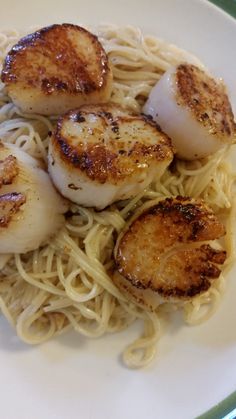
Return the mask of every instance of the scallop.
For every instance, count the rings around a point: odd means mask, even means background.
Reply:
[[[225,228],[212,211],[202,200],[179,196],[175,198],[168,198],[157,203],[142,211],[131,220],[125,230],[121,232],[116,244],[114,255],[116,266],[116,271],[113,278],[115,283],[128,298],[148,310],[153,310],[164,302],[185,302],[208,290],[214,281],[221,274],[221,266],[226,258],[226,252],[221,248],[216,246],[216,240],[225,235]]]
[[[56,187],[63,196],[80,205],[102,209],[116,201],[130,198],[142,191],[155,179],[160,177],[172,160],[173,154],[170,139],[162,133],[156,124],[144,116],[134,115],[116,105],[88,105],[71,111],[59,119],[49,145],[49,172]]]
[[[194,65],[185,63],[170,68],[161,78],[151,91],[143,110],[145,114],[151,115],[153,118],[170,137],[178,157],[187,160],[193,160],[206,157],[213,154],[223,147],[231,144],[235,139],[235,125],[233,112],[223,83],[215,80],[203,70]]]
[[[112,85],[112,72],[105,52],[97,37],[82,27],[70,24],[56,24],[41,29],[21,39],[10,51],[6,57],[3,67],[1,78],[5,84],[7,92],[12,100],[23,112],[47,115],[60,114],[80,105],[90,103],[103,103],[108,101],[111,93]]]
[[[57,192],[53,186],[49,176],[45,171],[40,168],[39,162],[17,147],[13,145],[0,143],[0,254],[17,253],[24,253],[36,249],[41,245],[47,243],[62,226],[64,222],[64,218],[63,214],[67,209],[67,203]],[[2,262],[5,258],[2,255]]]

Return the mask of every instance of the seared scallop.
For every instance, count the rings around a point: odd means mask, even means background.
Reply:
[[[212,211],[203,201],[182,197],[168,198],[145,210],[135,218],[119,236],[114,253],[117,270],[114,276],[114,281],[121,290],[134,301],[147,309],[154,309],[160,304],[166,301],[176,302],[188,300],[209,289],[214,279],[218,278],[221,271],[220,266],[224,263],[226,256],[226,251],[211,246],[210,242],[220,238],[225,234],[225,228]]]
[[[145,117],[132,115],[115,105],[90,105],[71,111],[64,116],[60,118],[49,145],[49,172],[55,185],[62,195],[74,202],[88,207],[92,206],[101,209],[116,201],[133,197],[145,188],[156,178],[160,177],[172,160],[173,156],[171,145],[169,138],[161,132],[156,124]]]
[[[1,77],[6,86],[7,91],[13,102],[25,112],[42,114],[47,115],[60,114],[80,105],[90,103],[100,103],[107,102],[111,94],[112,82],[112,75],[107,56],[97,37],[83,28],[72,24],[57,24],[44,28],[21,39],[10,51],[6,57],[3,68]]]
[[[51,238],[64,223],[63,213],[67,210],[67,206],[65,202],[55,190],[47,173],[39,167],[38,161],[14,145],[0,143],[0,254],[17,253],[23,253],[33,250],[37,248]]]
[[[218,82],[205,72],[194,65],[190,64],[181,64],[175,67],[172,67],[165,73],[152,90],[144,107],[144,113],[152,116],[154,119],[171,138],[178,157],[189,160],[201,158],[211,155],[221,148],[232,143],[235,138],[235,125],[233,112],[226,91],[226,89],[222,82]]]

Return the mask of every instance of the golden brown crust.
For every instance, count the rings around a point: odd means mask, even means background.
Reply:
[[[110,70],[107,56],[97,37],[81,27],[74,25],[65,23],[52,25],[42,29],[21,39],[11,50],[6,57],[3,67],[1,78],[6,85],[18,83],[22,83],[23,86],[39,88],[46,95],[50,95],[53,93],[86,94],[102,90],[106,85],[110,76]],[[78,37],[81,39],[81,43],[89,41],[95,55],[93,62],[89,62],[89,52],[87,47],[83,51],[77,47]]]
[[[154,206],[146,210],[131,223],[118,241],[115,253],[115,260],[119,273],[136,288],[143,289],[149,289],[165,297],[190,298],[208,289],[211,285],[211,281],[220,275],[220,270],[218,266],[224,263],[226,256],[226,252],[214,249],[207,245],[201,244],[202,241],[214,240],[224,235],[225,231],[224,227],[211,210],[201,201],[183,197],[165,199]]]
[[[6,228],[11,220],[12,216],[17,213],[20,209],[21,206],[26,202],[26,198],[23,194],[15,192],[11,193],[5,194],[4,195],[0,195],[0,227],[4,227]]]
[[[124,111],[119,106],[111,105],[89,105],[70,111],[58,120],[58,123],[52,137],[52,143],[55,149],[62,160],[71,167],[79,169],[91,179],[102,184],[109,181],[115,184],[126,178],[132,177],[135,173],[140,172],[155,162],[158,163],[166,160],[171,161],[173,157],[171,142],[169,138],[161,131],[158,125],[143,115],[131,115]],[[68,121],[76,125],[80,125],[83,132],[79,138],[70,137],[64,127]],[[87,123],[87,118],[94,114],[98,121],[99,126],[93,128]],[[150,141],[151,137],[156,139]],[[138,137],[142,134],[142,138]]]
[[[4,160],[0,160],[0,189],[2,185],[4,185],[11,184],[13,180],[17,175],[19,171],[19,169],[17,165],[17,160],[15,156],[9,155]]]
[[[222,140],[228,141],[228,137],[235,135],[236,127],[231,106],[223,84],[218,83],[199,68],[190,64],[180,64],[177,68],[176,72],[177,94],[177,103],[187,106],[191,111],[195,118],[199,121],[208,129],[210,133],[221,137]]]

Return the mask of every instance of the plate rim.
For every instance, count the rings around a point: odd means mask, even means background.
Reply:
[[[236,391],[234,391],[234,392],[220,402],[214,406],[209,410],[196,418],[197,419],[231,419],[235,418],[236,414]]]
[[[216,7],[222,11],[222,10],[227,14],[233,18],[233,19],[236,18],[236,4],[235,0],[207,0],[209,1]]]
[[[228,396],[210,409],[201,415],[196,418],[198,419],[233,419],[236,415],[236,390]],[[235,23],[236,13],[236,1],[234,4],[234,0],[228,0],[227,3],[220,0],[207,0],[211,3],[211,7],[214,7],[218,9],[220,13],[226,13],[228,18],[230,17]],[[234,415],[231,418],[231,414]]]

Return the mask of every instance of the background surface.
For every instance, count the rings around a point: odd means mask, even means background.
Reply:
[[[233,16],[236,17],[236,0],[209,0],[216,5],[220,7],[229,13]]]

